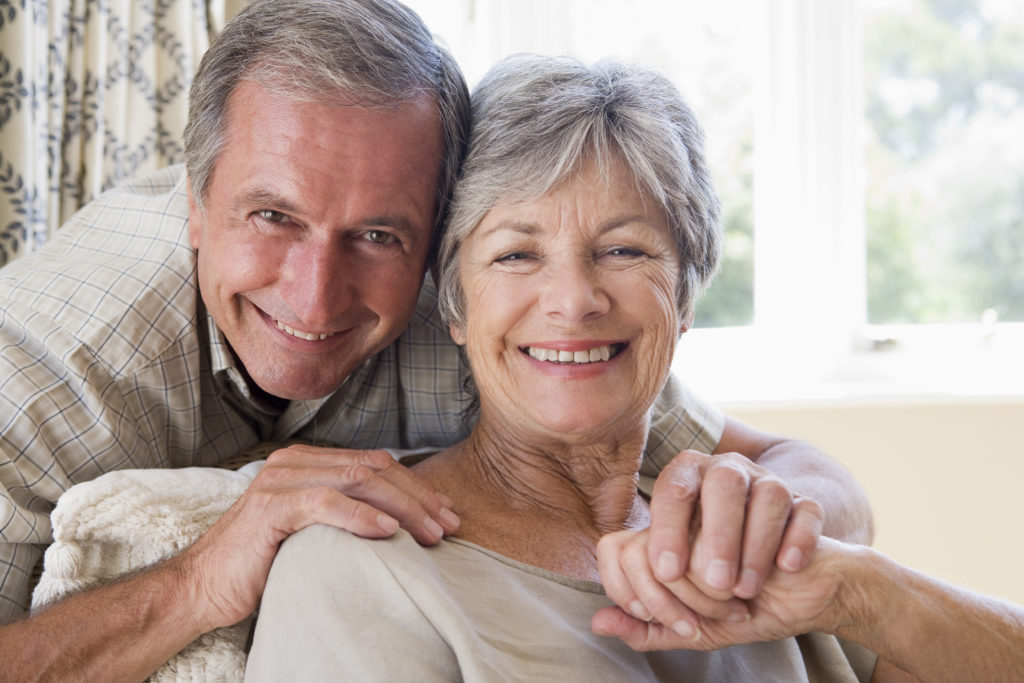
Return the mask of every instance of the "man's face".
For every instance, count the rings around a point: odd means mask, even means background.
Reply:
[[[439,177],[442,133],[433,99],[426,97],[389,110],[331,106],[294,100],[252,82],[242,82],[229,101],[226,138],[202,211],[190,195],[189,241],[198,251],[198,282],[206,306],[253,381],[268,394],[287,399],[318,398],[332,393],[363,360],[385,347],[402,332],[410,320],[425,271]]]

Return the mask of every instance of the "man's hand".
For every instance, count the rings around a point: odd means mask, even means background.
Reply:
[[[296,445],[273,453],[246,492],[202,538],[170,562],[177,563],[181,575],[191,583],[200,601],[197,612],[205,630],[233,624],[250,614],[257,606],[278,547],[287,536],[316,522],[331,525],[370,539],[390,536],[401,525],[423,544],[433,544],[458,528],[459,522],[452,510],[453,503],[383,451],[363,451]]]
[[[616,606],[602,609],[591,619],[594,633],[618,637],[633,649],[642,651],[675,649],[712,650],[743,643],[781,639],[813,630],[835,631],[840,610],[837,597],[844,583],[843,569],[844,553],[850,554],[850,547],[823,537],[821,551],[815,555],[812,563],[797,573],[772,570],[758,595],[748,602],[749,613],[727,612],[724,619],[717,613],[706,616],[665,611],[668,621],[646,620]],[[648,530],[618,532],[602,539],[599,555],[603,583],[619,590],[624,583],[632,585],[651,578],[624,575],[632,566],[629,559],[614,559],[613,555],[641,548],[649,538]],[[691,605],[709,599],[705,593],[716,593],[692,572],[662,588]],[[705,538],[699,534],[693,552],[700,552]],[[675,601],[669,600],[665,608],[676,609]]]
[[[738,598],[749,599],[759,595],[765,580],[775,566],[789,572],[798,572],[811,562],[823,527],[823,513],[817,502],[795,495],[781,479],[744,456],[732,452],[712,456],[686,450],[665,467],[656,482],[651,501],[651,527],[642,533],[621,532],[604,537],[598,547],[599,566],[607,595],[627,613],[643,621],[667,625],[685,639],[697,636],[698,617],[739,621],[746,619],[747,609]],[[693,542],[699,532],[700,543]]]
[[[648,546],[648,560],[657,579],[664,583],[680,580],[688,570],[701,577],[705,584],[716,591],[726,591],[740,598],[754,598],[774,564],[786,571],[797,572],[809,564],[823,527],[823,512],[817,502],[798,496],[777,476],[737,452],[710,456],[686,450],[664,468],[655,485],[651,503],[651,528]],[[691,530],[699,526],[704,541],[691,556]]]

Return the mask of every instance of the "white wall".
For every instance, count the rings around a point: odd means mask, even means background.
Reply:
[[[876,548],[902,562],[936,577],[1024,605],[1024,397],[1009,399],[976,400],[864,401],[826,401],[803,404],[722,405],[728,413],[761,429],[801,438],[818,446],[852,470],[869,494],[876,516]]]

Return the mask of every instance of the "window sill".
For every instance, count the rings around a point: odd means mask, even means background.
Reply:
[[[798,336],[770,335],[754,327],[693,330],[682,337],[672,369],[701,397],[727,408],[819,404],[952,403],[1024,400],[1024,324],[1003,324],[987,330],[975,325],[941,326],[874,327],[854,345],[857,349],[831,355],[820,350],[825,344],[799,344]]]

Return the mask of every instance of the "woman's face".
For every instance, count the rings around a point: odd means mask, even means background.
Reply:
[[[482,413],[489,419],[505,420],[560,438],[599,439],[642,420],[665,381],[680,328],[674,293],[679,271],[677,255],[663,212],[652,201],[646,201],[625,166],[617,158],[603,175],[594,163],[535,202],[496,205],[462,244],[459,276],[465,295],[466,325],[452,328],[453,339],[465,345],[480,394]]]

